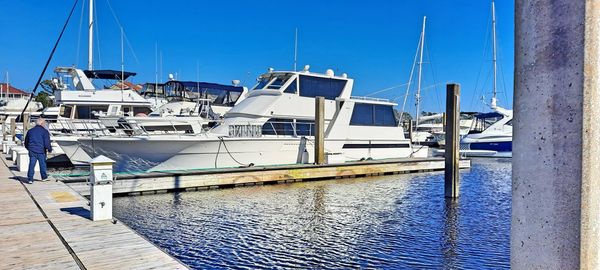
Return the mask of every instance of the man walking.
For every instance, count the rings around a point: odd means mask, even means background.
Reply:
[[[42,181],[47,181],[48,176],[46,170],[46,151],[52,152],[52,148],[50,142],[50,135],[48,131],[45,127],[45,120],[42,118],[38,118],[36,121],[36,126],[27,132],[25,139],[25,147],[28,151],[29,156],[28,181],[29,184],[32,184],[35,171],[36,162],[39,162],[39,167]]]

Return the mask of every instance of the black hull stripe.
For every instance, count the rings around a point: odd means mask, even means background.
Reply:
[[[411,144],[344,144],[342,149],[356,149],[375,148],[409,148]]]

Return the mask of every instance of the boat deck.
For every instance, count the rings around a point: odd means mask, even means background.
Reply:
[[[119,221],[98,221],[94,222],[89,219],[89,209],[87,200],[62,182],[53,181],[43,182],[36,181],[33,185],[21,183],[24,177],[15,175],[9,168],[7,161],[2,156],[0,166],[0,237],[0,269],[186,269],[188,268]]]

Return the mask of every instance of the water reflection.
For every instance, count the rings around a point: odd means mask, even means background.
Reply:
[[[459,231],[458,216],[458,199],[449,198],[445,198],[444,218],[444,238],[442,250],[443,254],[444,261],[444,265],[449,269],[455,268],[456,261],[458,252]]]
[[[139,232],[193,268],[223,268],[233,265],[239,268],[375,268],[466,269],[509,268],[510,190],[510,163],[503,161],[475,161],[472,170],[462,173],[461,198],[453,201],[444,198],[442,173],[431,173],[297,183],[282,185],[250,187],[134,197],[115,198],[115,215]]]

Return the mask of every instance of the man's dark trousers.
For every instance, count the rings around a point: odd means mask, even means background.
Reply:
[[[33,181],[34,177],[35,169],[36,162],[39,162],[39,167],[42,180],[44,180],[48,178],[46,168],[46,154],[34,153],[30,151],[29,154],[29,165],[28,172],[27,176],[29,181]]]

